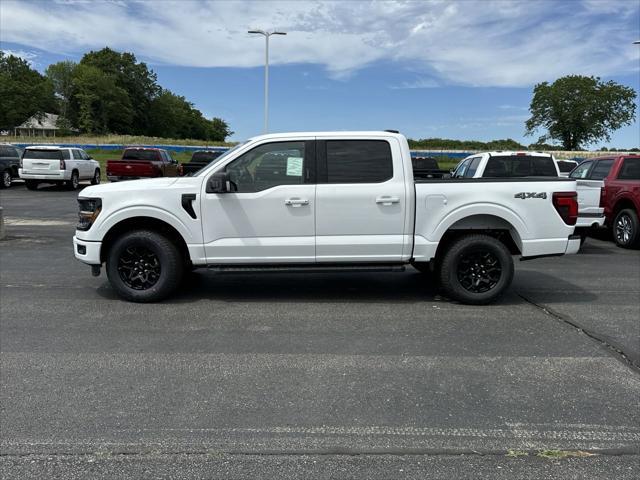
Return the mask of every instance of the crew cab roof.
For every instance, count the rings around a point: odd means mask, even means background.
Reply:
[[[257,136],[248,139],[248,141],[253,141],[267,139],[296,138],[294,137],[345,137],[353,139],[357,139],[359,137],[389,137],[404,138],[404,135],[381,130],[379,131],[328,131],[296,132],[271,133]]]

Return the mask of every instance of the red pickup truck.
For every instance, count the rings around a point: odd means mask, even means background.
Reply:
[[[167,150],[155,148],[143,147],[129,147],[124,150],[121,159],[117,160],[108,160],[106,169],[107,173],[107,177],[110,181],[114,181],[169,176],[177,176],[181,174],[178,162],[172,158],[171,154]]]
[[[640,224],[639,220],[640,206],[640,155],[625,155],[614,158],[600,194],[600,207],[604,208],[605,224],[612,229],[613,237],[617,245],[624,248],[640,248]]]

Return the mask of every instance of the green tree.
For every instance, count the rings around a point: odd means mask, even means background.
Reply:
[[[175,94],[167,90],[163,90],[157,97],[153,99],[150,106],[148,131],[150,135],[162,137],[179,138],[188,138],[213,141],[224,141],[226,137],[232,134],[227,123],[217,117],[212,120],[206,119],[201,112],[183,97]]]
[[[125,91],[131,105],[133,116],[129,132],[133,134],[148,134],[149,110],[152,100],[161,93],[161,89],[157,82],[157,76],[153,71],[149,70],[146,64],[138,61],[132,53],[119,53],[107,47],[97,51],[92,51],[84,55],[80,62],[80,65],[95,67],[113,78],[117,86]]]
[[[45,75],[49,79],[53,86],[55,95],[59,106],[60,115],[57,121],[57,125],[63,132],[69,132],[75,125],[77,128],[77,113],[71,107],[71,103],[74,93],[74,75],[77,65],[75,62],[66,60],[49,65],[45,71]]]
[[[7,128],[15,127],[34,115],[40,113],[54,113],[58,111],[51,82],[29,66],[28,62],[20,58],[0,51],[0,126]]]
[[[73,77],[74,93],[71,106],[77,113],[77,126],[82,132],[98,134],[111,133],[120,133],[125,134],[130,132],[133,118],[133,110],[126,91],[118,86],[113,76],[107,75],[98,68],[80,64],[75,68]]]
[[[539,138],[538,143],[543,143],[549,140],[560,142],[566,150],[576,150],[582,146],[602,140],[610,141],[610,134],[621,127],[632,123],[635,119],[635,102],[636,93],[632,88],[620,85],[612,81],[604,82],[597,77],[589,77],[573,75],[559,78],[551,84],[545,82],[535,85],[530,108],[531,116],[526,122],[526,135],[532,135],[540,128],[548,132]]]

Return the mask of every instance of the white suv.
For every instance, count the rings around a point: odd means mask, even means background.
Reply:
[[[81,149],[53,146],[30,146],[25,149],[20,162],[19,175],[25,182],[28,189],[35,190],[39,183],[48,183],[65,184],[71,190],[77,189],[81,180],[90,180],[92,185],[100,183],[100,164]]]

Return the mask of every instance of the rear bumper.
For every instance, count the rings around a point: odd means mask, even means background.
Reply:
[[[587,217],[579,216],[576,222],[576,228],[583,228],[600,227],[604,226],[605,220],[605,215],[597,217]]]
[[[107,179],[112,182],[122,181],[131,180],[137,180],[143,178],[152,178],[150,177],[130,176],[129,176],[108,175],[107,174]]]
[[[569,237],[566,249],[565,254],[577,254],[580,249],[581,243],[581,239],[580,235],[574,234]]]
[[[27,180],[54,181],[63,181],[70,180],[71,176],[71,171],[65,170],[54,171],[48,172],[40,172],[32,170],[26,171],[22,169],[19,169],[19,178]]]
[[[74,236],[73,238],[74,252],[75,258],[80,261],[89,265],[101,265],[100,255],[101,245],[102,242],[95,242],[82,240]]]

